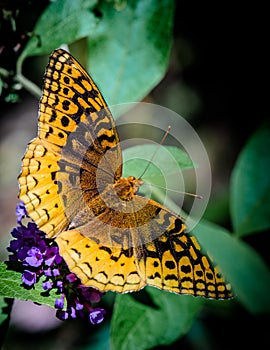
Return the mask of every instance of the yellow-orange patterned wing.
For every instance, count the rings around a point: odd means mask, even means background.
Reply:
[[[55,51],[51,56],[45,73],[43,93],[40,103],[39,110],[38,136],[30,142],[23,159],[22,169],[19,176],[20,198],[24,203],[29,214],[37,224],[49,237],[53,237],[68,227],[72,218],[81,198],[81,193],[86,185],[89,197],[95,197],[98,193],[98,186],[101,191],[103,186],[121,176],[121,153],[118,136],[111,114],[102,96],[93,81],[77,61],[66,51],[60,49]],[[102,177],[100,176],[99,187],[96,183],[96,172],[101,158],[103,168]],[[113,169],[112,164],[120,164],[118,169]],[[111,149],[110,156],[105,154],[108,149]]]

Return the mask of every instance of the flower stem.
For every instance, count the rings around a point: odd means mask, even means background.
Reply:
[[[24,88],[31,93],[31,94],[39,99],[41,96],[42,92],[40,88],[35,84],[20,73],[18,73],[17,75],[16,73],[15,80],[20,83],[21,83]]]

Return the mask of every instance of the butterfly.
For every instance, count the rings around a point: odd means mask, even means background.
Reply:
[[[60,253],[71,271],[87,286],[91,286],[101,291],[112,291],[121,293],[137,291],[147,285],[171,292],[218,299],[226,299],[232,296],[231,289],[209,257],[203,253],[198,241],[186,231],[184,220],[179,216],[155,201],[137,194],[143,180],[132,176],[122,179],[122,157],[119,138],[112,115],[97,86],[85,70],[71,54],[61,49],[57,49],[51,55],[45,72],[43,92],[39,106],[38,136],[29,143],[22,161],[22,168],[18,179],[20,188],[19,197],[24,203],[29,215],[49,238],[54,238],[58,245]]]

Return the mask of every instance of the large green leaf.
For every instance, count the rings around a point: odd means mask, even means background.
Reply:
[[[0,347],[2,350],[2,345],[5,339],[9,325],[10,316],[12,308],[13,303],[13,299],[3,298],[5,297],[0,296]]]
[[[188,154],[179,148],[174,146],[163,146],[158,149],[159,145],[145,144],[127,148],[123,151],[124,177],[132,175],[139,178],[148,165],[150,160],[151,164],[144,173],[143,180],[145,180],[154,183],[158,183],[160,178],[165,176],[172,176],[180,171],[196,167],[188,155]]]
[[[0,296],[11,298],[14,298],[22,300],[30,300],[34,302],[50,306],[50,307],[54,307],[56,297],[58,296],[51,290],[50,295],[45,295],[41,280],[37,283],[35,285],[34,289],[27,289],[22,286],[21,273],[8,268],[6,263],[0,261]]]
[[[121,10],[117,10],[113,2],[105,1],[99,3],[95,0],[57,0],[49,5],[44,11],[38,20],[33,30],[33,35],[27,44],[18,61],[18,73],[20,73],[23,60],[29,56],[49,53],[63,44],[69,44],[83,37],[88,37],[88,68],[110,104],[141,100],[163,77],[167,68],[172,40],[172,28],[174,8],[174,0],[164,0],[157,2],[153,0],[128,0],[123,3]]]
[[[144,184],[140,189],[140,194],[158,200],[158,202],[166,204],[165,199],[168,199],[164,192],[158,188],[165,189],[170,193],[170,191],[179,191],[182,177],[182,171],[185,170],[195,168],[194,164],[186,152],[175,146],[163,146],[158,149],[159,145],[145,144],[131,147],[128,148],[123,151],[123,161],[124,165],[123,170],[123,177],[134,176],[143,180]]]
[[[93,31],[88,38],[89,47],[88,63],[88,67],[95,80],[99,86],[109,104],[114,104],[141,100],[163,77],[167,68],[172,40],[172,28],[174,8],[174,4],[173,0],[163,0],[159,1],[151,0],[128,0],[121,11],[117,11],[109,2],[103,1],[99,9],[102,15],[102,19],[97,31]]]
[[[159,345],[164,345],[172,343],[181,336],[188,332],[194,318],[201,308],[203,298],[195,298],[191,296],[182,295],[182,296],[162,291],[149,287],[147,291],[152,300],[153,305],[147,305],[139,302],[133,298],[131,294],[121,295],[117,295],[112,319],[111,330],[111,340],[113,349],[122,350],[120,349],[138,350],[149,349]]]
[[[44,11],[39,18],[33,30],[32,37],[28,42],[21,56],[24,57],[49,53],[58,47],[62,44],[68,44],[88,35],[90,32],[94,31],[99,20],[97,19],[92,11],[97,3],[97,0],[79,0],[75,1],[71,0],[58,0],[51,3]]]
[[[270,312],[270,300],[269,296],[270,284],[270,272],[260,255],[248,245],[219,226],[201,221],[192,231],[197,238],[203,248],[213,259],[219,266],[221,271],[232,286],[233,290],[237,299],[244,304],[246,308],[252,312],[257,313]]]
[[[270,228],[270,199],[269,201],[270,186],[270,127],[268,126],[257,131],[249,141],[241,153],[237,161],[232,175],[231,190],[231,213],[234,230],[237,235],[241,236]]]

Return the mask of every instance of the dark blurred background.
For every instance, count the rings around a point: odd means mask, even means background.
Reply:
[[[267,31],[266,6],[260,3],[232,2],[218,2],[176,1],[176,7],[173,48],[167,74],[157,87],[147,96],[146,100],[168,107],[188,119],[201,138],[208,152],[212,168],[213,181],[212,196],[205,216],[231,230],[231,224],[229,217],[229,185],[231,172],[239,153],[252,133],[269,117],[266,90],[267,56],[266,52],[269,41]],[[19,86],[11,85],[11,89],[4,89],[0,102],[1,131],[0,152],[0,166],[1,186],[0,190],[1,260],[6,258],[5,248],[9,239],[8,233],[15,224],[15,206],[17,202],[17,186],[16,177],[20,168],[20,161],[27,142],[35,136],[38,105],[37,99],[24,90],[18,90]],[[175,344],[184,349],[224,349],[253,348],[253,343],[258,348],[270,348],[270,342],[267,332],[270,317],[261,315],[255,316],[250,314],[240,305],[236,303],[231,307],[218,310],[213,302],[200,316],[189,333]],[[36,20],[49,1],[0,1],[1,15],[0,40],[0,67],[10,70],[15,70],[16,60],[24,46]],[[81,334],[88,336],[89,329],[83,324],[71,322],[57,324],[52,321],[51,330],[47,331],[41,326],[31,333],[23,316],[23,310],[19,308],[14,311],[13,326],[6,349],[47,349],[91,349],[84,344]],[[37,57],[26,61],[23,73],[41,87],[43,74],[48,57]],[[267,234],[257,234],[248,236],[245,240],[260,253],[269,264],[269,256]],[[12,23],[8,18],[8,10],[14,15],[16,10],[16,31],[12,31]],[[104,324],[97,332],[108,336],[108,325]],[[38,318],[45,318],[47,325],[52,317],[43,315]],[[30,309],[31,305],[27,304],[24,308]],[[55,340],[49,341],[48,336]]]

